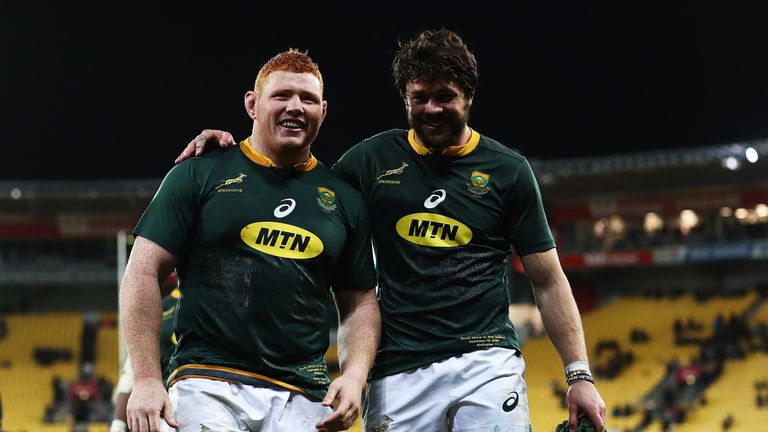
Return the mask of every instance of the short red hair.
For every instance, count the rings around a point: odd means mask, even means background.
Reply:
[[[279,71],[283,71],[295,73],[309,73],[317,77],[320,83],[321,91],[323,90],[323,80],[317,64],[308,56],[307,52],[301,52],[296,49],[292,49],[279,53],[270,59],[260,70],[255,81],[254,92],[260,94],[267,76],[273,72]]]

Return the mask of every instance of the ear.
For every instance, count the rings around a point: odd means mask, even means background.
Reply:
[[[244,102],[245,108],[250,118],[256,119],[256,110],[255,108],[258,98],[257,94],[253,91],[248,91],[244,97]]]
[[[322,102],[322,120],[326,120],[325,119],[327,115],[327,102],[328,101],[324,100]]]

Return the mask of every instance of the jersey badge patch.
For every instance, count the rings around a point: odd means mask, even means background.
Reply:
[[[470,180],[467,184],[467,189],[477,197],[481,197],[488,193],[490,189],[489,183],[490,181],[490,175],[483,173],[479,171],[473,171],[470,176]]]
[[[335,192],[329,189],[322,187],[318,187],[318,196],[316,199],[317,203],[325,210],[332,211],[336,209],[335,196]]]
[[[238,188],[227,187],[237,184],[241,184],[247,176],[243,173],[238,173],[238,176],[228,179],[223,180],[223,182],[215,188],[219,192],[242,192],[242,189]]]
[[[390,179],[384,179],[382,178],[402,174],[406,168],[410,165],[403,161],[400,167],[393,169],[384,170],[383,174],[376,178],[377,183],[384,184],[400,184],[400,180]]]

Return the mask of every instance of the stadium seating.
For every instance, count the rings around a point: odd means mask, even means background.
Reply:
[[[95,377],[103,377],[113,383],[117,383],[119,378],[120,368],[118,348],[118,327],[116,326],[102,326],[97,334],[96,351]],[[117,316],[115,312],[101,313],[102,321],[107,321],[116,322]]]
[[[733,426],[728,431],[733,432],[752,432],[765,430],[768,423],[768,408],[757,409],[755,402],[754,382],[768,379],[768,356],[764,353],[753,353],[744,360],[735,360],[727,361],[724,374],[705,391],[706,405],[699,406],[690,411],[686,422],[675,427],[676,432],[720,431],[725,417],[730,413],[734,418]]]
[[[56,375],[65,380],[71,380],[77,378],[78,368],[77,356],[79,340],[82,329],[83,318],[81,313],[48,313],[50,314],[8,315],[8,336],[0,342],[0,359],[11,361],[11,368],[0,368],[0,382],[2,386],[4,419],[3,428],[11,431],[22,430],[48,432],[68,431],[72,428],[65,425],[45,425],[43,421],[46,407],[54,401],[53,379]],[[57,362],[49,366],[40,366],[36,363],[33,355],[35,348],[42,347],[69,349],[74,354],[72,360],[67,362]]]
[[[618,299],[613,302],[582,316],[594,373],[595,348],[600,340],[615,340],[625,349],[632,351],[635,360],[614,380],[597,380],[598,387],[607,404],[608,411],[607,422],[611,429],[622,431],[633,427],[641,421],[643,398],[665,377],[667,364],[675,358],[684,365],[698,356],[699,348],[695,345],[676,346],[674,342],[673,324],[676,318],[691,319],[704,324],[701,337],[711,337],[711,323],[718,314],[742,313],[756,300],[757,294],[751,291],[743,295],[724,297],[714,297],[706,301],[699,301],[691,295],[684,295],[674,298],[627,297]],[[562,364],[557,353],[546,338],[536,338],[528,341],[522,348],[527,365],[527,377],[532,426],[534,430],[548,430],[567,416],[567,411],[561,407],[559,399],[553,394],[552,383],[563,384]],[[632,328],[641,328],[649,335],[649,341],[644,344],[631,344],[630,335]],[[624,417],[612,416],[613,407],[626,404],[636,407],[634,414]]]

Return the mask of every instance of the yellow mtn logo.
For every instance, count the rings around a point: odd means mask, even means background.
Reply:
[[[472,230],[462,223],[454,219],[442,215],[430,213],[415,213],[402,217],[396,224],[396,230],[399,235],[406,240],[413,243],[425,246],[436,247],[455,247],[465,245],[470,242],[473,236]]]
[[[322,241],[315,235],[309,231],[292,225],[276,222],[257,222],[248,225],[241,230],[241,239],[249,246],[261,252],[274,256],[293,259],[308,259],[313,258],[321,254],[324,248]]]

